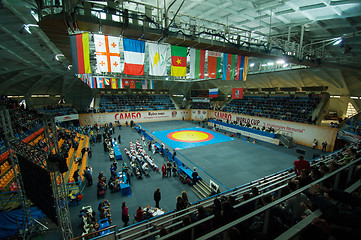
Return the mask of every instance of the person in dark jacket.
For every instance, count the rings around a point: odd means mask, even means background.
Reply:
[[[154,200],[156,204],[155,208],[156,206],[156,208],[160,208],[159,205],[160,199],[161,201],[161,195],[160,190],[158,187],[154,193]]]

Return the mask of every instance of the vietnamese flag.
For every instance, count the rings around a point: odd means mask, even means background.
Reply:
[[[171,75],[174,76],[186,76],[187,70],[187,49],[186,47],[176,46],[171,46]]]

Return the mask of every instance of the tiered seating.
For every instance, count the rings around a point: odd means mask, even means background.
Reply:
[[[3,168],[5,173],[0,180],[0,190],[2,190],[4,188],[13,180],[14,176],[14,172],[12,170],[8,171],[11,167],[11,166],[6,164],[8,164],[7,162],[0,167]],[[18,172],[18,166],[15,167],[16,172]]]
[[[312,123],[311,118],[312,113],[318,104],[320,103],[321,97],[317,95],[313,96],[270,96],[246,96],[242,99],[234,99],[223,108],[223,111],[242,114],[253,116],[256,116],[289,121],[305,123]]]
[[[84,154],[82,161],[82,163],[80,169],[80,176],[83,173],[87,166],[87,160],[88,154]],[[86,136],[85,143],[84,147],[87,148],[89,147],[89,138],[90,137]]]
[[[159,217],[153,219],[149,222],[143,222],[131,228],[123,229],[119,230],[119,238],[124,239],[131,239],[143,236],[148,233],[148,227],[150,223],[158,226],[158,229],[164,227],[170,230],[182,228],[177,231],[182,231],[183,219],[186,216],[191,215],[195,216],[200,206],[206,209],[214,209],[214,201],[216,198],[221,199],[226,199],[233,198],[234,202],[232,206],[240,211],[243,209],[242,213],[247,216],[247,214],[257,209],[263,198],[272,195],[276,198],[287,198],[289,192],[287,187],[288,182],[295,177],[295,172],[290,172],[289,169],[274,174],[227,191],[219,195],[204,199],[194,204],[183,210],[177,212],[173,211]],[[197,230],[202,229],[202,225],[213,226],[215,222],[221,220],[215,215],[212,214],[199,221],[197,226],[193,227]],[[335,160],[335,156],[339,154],[342,150],[329,155],[325,159],[319,158],[311,162],[311,165],[315,166],[319,166],[323,163],[332,165]],[[269,209],[278,204],[281,202],[276,201],[274,206],[270,204],[262,208]],[[338,170],[332,170],[335,172],[330,174],[330,180],[335,178],[334,174],[338,174]],[[146,236],[150,237],[159,233],[157,230]],[[250,195],[251,199],[247,200],[243,198],[245,194]],[[243,219],[250,219],[250,217],[245,217],[244,215],[238,223]],[[360,159],[359,159],[350,163],[360,163]],[[232,219],[224,219],[227,221],[240,220]],[[258,212],[253,212],[254,216],[257,216]],[[209,227],[205,232],[212,230]],[[346,184],[341,182],[343,180],[340,180],[339,184]],[[330,182],[329,183],[332,187],[334,183]],[[256,187],[256,192],[251,190]],[[344,169],[349,169],[347,165]],[[300,190],[294,193],[301,192]],[[167,235],[167,238],[172,236]],[[177,235],[172,233],[171,235]]]
[[[214,108],[214,104],[211,102],[191,102],[190,109],[208,109],[212,110]]]
[[[65,115],[76,114],[77,112],[75,109],[68,105],[46,105],[48,106],[44,106],[36,108],[37,111],[42,114],[50,114],[54,116],[60,116]]]
[[[136,111],[157,110],[167,110],[176,109],[169,96],[169,95],[101,95],[100,97],[99,112],[111,112],[132,111]]]

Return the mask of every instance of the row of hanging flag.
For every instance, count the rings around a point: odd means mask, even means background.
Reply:
[[[154,89],[154,84],[153,80],[146,80],[124,79],[114,78],[99,76],[95,77],[90,75],[91,74],[76,74],[78,78],[79,78],[91,88],[97,88],[102,89],[106,88],[117,89],[145,89],[143,90],[150,89]]]
[[[144,75],[145,53],[145,44],[147,44],[148,50],[149,75],[156,76],[167,76],[167,60],[169,57],[169,47],[171,54],[171,76],[182,77],[187,76],[187,64],[188,48],[186,47],[161,44],[145,42],[145,41],[122,38],[123,42],[124,60],[124,66],[123,73],[130,75]],[[190,48],[189,52],[190,60],[189,78],[199,79],[212,78],[210,79],[221,78],[224,80],[236,80],[245,81],[247,76],[248,56],[242,56],[211,51],[207,50],[208,55],[207,62],[208,64],[207,73],[205,73],[206,58],[206,50],[202,50]],[[112,36],[105,35],[93,34],[96,54],[97,67],[100,72],[121,72],[120,49],[121,38]],[[71,53],[73,61],[73,69],[75,74],[82,74],[91,73],[89,50],[89,33],[83,33],[70,36],[71,48]]]

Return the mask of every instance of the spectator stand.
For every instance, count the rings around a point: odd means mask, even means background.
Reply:
[[[276,119],[295,122],[314,124],[317,121],[310,119],[313,112],[321,100],[321,97],[317,95],[311,96],[302,95],[290,96],[280,96],[260,95],[258,96],[246,96],[242,99],[232,99],[224,108],[223,106],[223,111],[254,116]]]
[[[262,141],[277,145],[279,145],[280,140],[275,137],[278,136],[274,133],[264,131],[250,128],[236,125],[218,121],[210,119],[208,122],[208,125],[217,129],[221,129],[230,133],[239,134],[243,136],[248,137]]]
[[[150,224],[154,224],[159,227],[164,226],[162,227],[181,225],[183,217],[193,213],[195,214],[199,205],[202,205],[204,208],[211,207],[215,198],[234,196],[238,202],[242,198],[243,194],[251,192],[251,188],[256,186],[260,193],[260,195],[243,202],[235,207],[237,207],[252,203],[255,207],[257,202],[258,204],[262,197],[271,193],[275,193],[275,196],[281,197],[283,192],[287,187],[288,181],[295,177],[295,172],[289,172],[290,168],[271,175],[224,192],[201,200],[190,205],[187,209],[177,212],[171,211],[146,223],[139,223],[133,227],[128,227],[128,228],[119,230],[118,238],[127,239],[131,239],[135,236],[139,236],[150,237],[151,235],[155,235],[160,232],[158,231],[148,234],[146,230],[142,231]],[[310,162],[314,165],[317,165],[323,162],[331,161],[333,156],[343,150],[338,150],[338,151],[328,154],[324,161],[320,158],[314,159]],[[332,176],[328,174],[327,178],[334,176],[334,174],[339,174],[339,171],[333,173]],[[197,222],[191,226],[196,226],[197,224],[201,224],[204,222]],[[342,168],[343,170],[348,169],[349,163],[346,167]],[[257,211],[253,216],[259,213]],[[207,219],[210,220],[212,216]],[[186,230],[191,228],[186,228]]]
[[[36,108],[37,112],[41,114],[49,114],[53,116],[59,116],[72,114],[76,114],[77,112],[76,110],[69,105],[47,105],[45,106],[41,106]]]
[[[145,94],[141,95],[100,95],[100,102],[98,112],[114,112],[135,111],[146,111],[151,110],[149,111],[160,110],[169,110],[176,109],[169,95],[147,95]]]

